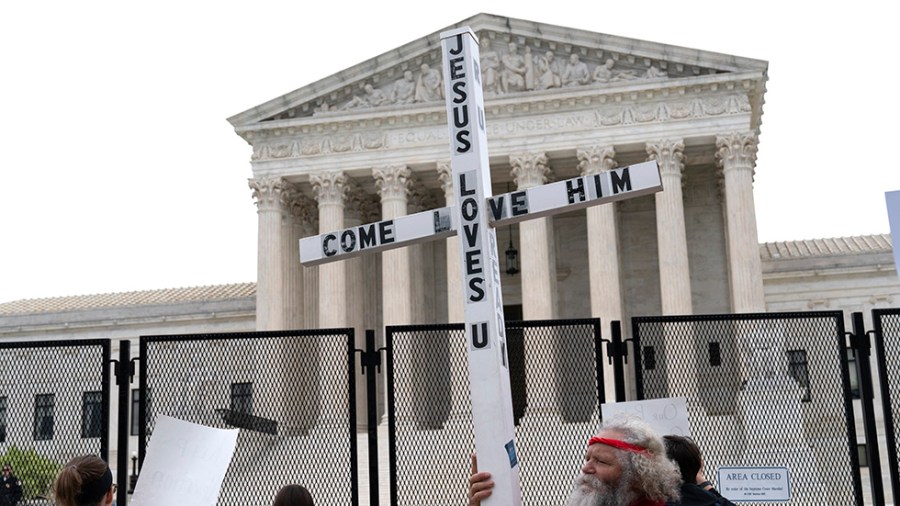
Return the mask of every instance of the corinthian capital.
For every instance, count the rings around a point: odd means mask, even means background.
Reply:
[[[252,195],[255,200],[258,209],[268,209],[277,208],[281,201],[281,195],[284,185],[284,180],[280,177],[261,177],[248,179],[248,184],[252,191]]]
[[[392,166],[380,167],[373,169],[373,174],[378,192],[382,200],[401,199],[406,199],[411,182],[410,178],[412,173],[410,169],[405,165],[396,165]]]
[[[347,183],[348,180],[342,171],[330,171],[319,174],[314,174],[310,176],[310,180],[315,198],[320,205],[325,204],[343,204],[344,198],[348,188]]]
[[[509,159],[512,167],[511,174],[519,190],[542,185],[549,181],[552,175],[552,171],[548,164],[549,160],[548,156],[543,153],[522,153],[510,155]]]
[[[579,161],[578,168],[582,176],[586,176],[596,174],[616,168],[615,149],[610,146],[592,146],[590,147],[576,150],[576,154]]]
[[[436,167],[442,190],[443,190],[446,202],[450,203],[454,201],[455,197],[453,183],[451,161],[438,161]]]
[[[298,189],[294,188],[289,194],[289,198],[283,200],[290,213],[298,223],[312,230],[317,230],[318,226],[318,210],[316,202],[307,196],[302,194]]]
[[[665,139],[646,143],[646,150],[650,160],[656,160],[659,166],[661,175],[681,175],[684,169],[684,165],[683,161],[684,155],[684,144],[682,140],[678,139]]]
[[[716,140],[716,158],[720,166],[726,171],[735,168],[747,168],[752,169],[755,165],[758,141],[755,133],[749,132],[733,133],[726,135],[718,136]]]

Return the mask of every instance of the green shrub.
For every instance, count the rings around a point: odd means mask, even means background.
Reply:
[[[23,490],[23,498],[33,498],[38,496],[49,497],[50,493],[50,487],[58,471],[62,466],[56,462],[36,452],[32,449],[26,450],[21,450],[14,446],[10,446],[4,455],[0,455],[0,463],[9,464],[12,468],[12,473],[22,482]]]

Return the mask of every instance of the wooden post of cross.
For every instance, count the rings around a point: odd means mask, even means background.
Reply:
[[[300,239],[300,257],[303,264],[309,266],[457,235],[460,241],[460,260],[465,302],[464,309],[470,391],[476,451],[480,468],[491,472],[495,487],[485,506],[521,506],[521,494],[510,388],[499,264],[495,228],[527,219],[548,216],[591,206],[649,194],[662,190],[657,162],[651,161],[492,197],[477,37],[468,26],[441,34],[445,93],[450,134],[451,165],[457,205],[432,210]]]

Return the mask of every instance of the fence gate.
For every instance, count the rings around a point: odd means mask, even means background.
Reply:
[[[633,318],[633,334],[636,350],[638,398],[686,397],[693,436],[704,453],[706,473],[713,478],[720,467],[785,467],[789,470],[792,505],[861,505],[863,500],[860,481],[855,427],[850,395],[843,314],[838,311],[820,312],[713,315]]]
[[[469,459],[475,447],[468,387],[467,346],[463,324],[386,327],[390,486],[392,505],[419,506],[462,504],[466,502]],[[579,451],[600,424],[600,405],[604,400],[600,327],[599,319],[506,322],[507,348],[524,505],[558,504],[566,495],[572,479],[580,469],[583,455]]]
[[[892,493],[895,503],[900,499],[900,470],[898,470],[898,459],[900,459],[900,442],[897,438],[896,431],[900,424],[900,308],[882,310],[874,310],[872,314],[876,337],[875,341],[877,361],[881,388],[880,394],[884,416],[884,429],[886,442]]]
[[[110,342],[106,340],[69,340],[71,341],[17,342],[0,343],[0,458],[0,462],[11,464],[13,473],[23,482],[23,500],[49,497],[49,487],[57,472],[71,457],[84,454],[95,454],[107,461],[109,450],[110,359]]]
[[[139,458],[142,464],[157,415],[166,415],[190,422],[221,428],[240,428],[237,447],[219,497],[219,506],[269,506],[279,488],[285,484],[298,483],[308,487],[318,506],[358,504],[355,393],[352,374],[354,329],[325,329],[321,330],[160,336],[146,336],[140,338],[140,419],[146,421],[139,429]],[[153,486],[178,487],[189,495],[193,485],[185,477],[173,476],[161,477],[145,476],[141,478],[160,481]]]

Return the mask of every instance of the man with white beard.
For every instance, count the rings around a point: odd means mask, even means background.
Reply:
[[[644,422],[636,418],[615,418],[604,424],[598,434],[589,440],[581,473],[574,481],[565,506],[663,506],[667,500],[675,501],[679,499],[680,474],[675,465],[667,457],[662,439]],[[469,480],[469,506],[479,506],[481,501],[490,495],[494,485],[488,472],[477,472],[476,462],[473,456],[473,472]]]

